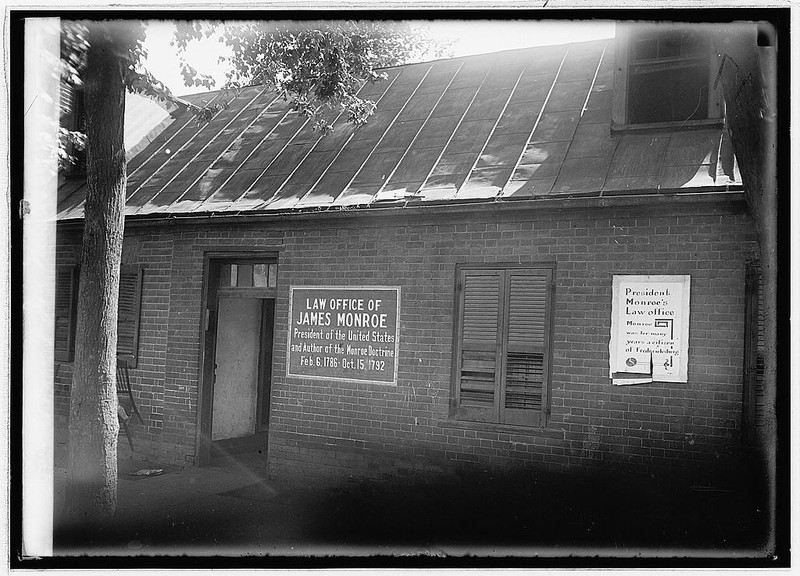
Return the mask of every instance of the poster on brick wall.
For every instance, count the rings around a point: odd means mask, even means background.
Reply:
[[[627,385],[654,382],[688,382],[688,356],[690,275],[615,275],[613,279],[611,336],[609,345],[610,377],[614,385]]]
[[[290,291],[289,314],[289,334],[287,346],[287,376],[333,380],[360,381],[396,385],[399,335],[400,287],[352,287],[330,286],[309,287],[291,286]]]

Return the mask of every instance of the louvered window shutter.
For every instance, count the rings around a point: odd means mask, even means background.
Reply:
[[[502,422],[509,424],[537,426],[543,424],[544,408],[547,404],[547,390],[549,326],[549,298],[551,279],[551,271],[543,270],[511,270],[507,272],[507,326],[504,350],[501,406]]]
[[[758,293],[757,304],[758,308],[757,319],[757,326],[755,380],[756,398],[755,421],[756,427],[763,428],[766,424],[766,411],[764,381],[764,314],[763,291],[763,277],[759,266],[757,274],[757,289]]]
[[[65,84],[61,88],[60,115],[60,125],[70,131],[85,132],[86,115],[84,93],[83,88],[76,87]],[[86,171],[86,149],[79,149],[71,143],[65,150],[74,158],[74,163],[70,164],[65,172],[68,177],[85,177]]]
[[[745,302],[745,339],[744,360],[743,421],[742,426],[745,438],[748,442],[755,442],[757,438],[757,431],[764,426],[766,420],[764,386],[764,323],[763,300],[763,283],[759,262],[749,262],[746,267]]]
[[[74,354],[76,287],[76,269],[72,267],[58,267],[56,271],[55,312],[55,360],[66,362],[71,362]]]
[[[62,127],[69,130],[73,130],[75,124],[73,110],[75,89],[70,84],[62,83],[60,91],[60,123]]]
[[[500,355],[502,315],[502,272],[497,270],[462,270],[460,281],[460,325],[458,337],[458,352],[456,362],[456,418],[474,421],[497,421],[499,406]]]
[[[142,270],[138,268],[129,268],[125,267],[121,269],[118,311],[117,338],[117,357],[126,361],[129,367],[135,367],[137,358],[140,308],[142,276]]]

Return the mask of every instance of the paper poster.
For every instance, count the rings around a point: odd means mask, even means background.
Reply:
[[[666,382],[688,382],[688,351],[690,276],[686,275],[669,276],[665,275],[615,275],[613,279],[612,316],[610,346],[610,377],[615,385],[641,384],[655,381]]]

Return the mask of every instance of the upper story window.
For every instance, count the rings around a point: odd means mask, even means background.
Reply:
[[[618,45],[615,87],[614,123],[616,128],[631,128],[654,125],[683,126],[717,121],[722,115],[719,92],[713,89],[716,59],[712,50],[709,30],[705,26],[665,24],[628,24],[618,26]]]

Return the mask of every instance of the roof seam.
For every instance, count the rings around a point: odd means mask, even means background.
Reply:
[[[262,116],[281,96],[276,96],[269,104],[259,111],[252,121],[244,128],[241,131],[216,157],[201,174],[198,175],[194,180],[172,204],[179,202],[192,188],[196,184],[203,178],[214,165],[224,154],[228,152],[236,141],[243,136],[245,132],[257,122]],[[240,113],[247,109],[245,107]],[[209,197],[200,204],[205,202]],[[263,91],[259,96],[264,93]],[[236,119],[235,117],[232,121]]]
[[[368,161],[383,141],[386,135],[395,123],[400,115],[405,109],[410,101],[417,92],[422,83],[433,68],[433,64],[428,66],[424,75],[419,81],[412,92],[408,97],[384,131],[381,136],[360,166],[355,172],[346,185],[342,189],[336,197],[337,199],[346,192],[361,172]],[[370,204],[377,194],[377,191],[367,203]]]
[[[556,72],[554,79],[542,105],[533,126],[519,155],[517,160],[514,165],[508,179],[498,192],[497,197],[501,197],[505,189],[513,178],[527,149],[533,135],[538,127],[547,105],[553,92],[554,88],[569,52],[569,48],[567,48]]]
[[[189,161],[185,163],[183,167],[171,177],[151,199],[154,200],[167,189],[172,182],[191,165],[193,161],[199,157],[215,140],[222,133],[237,119],[260,97],[267,92],[267,87],[259,92],[238,112],[203,145],[200,149]],[[185,196],[189,189],[187,189],[167,206],[163,207],[163,210],[166,210],[177,203]],[[156,210],[161,212],[161,209]]]
[[[603,62],[608,44],[604,44],[602,52],[593,78],[583,107],[581,111],[580,118],[582,118],[587,109],[589,101],[591,97],[593,88],[596,82],[601,67]],[[614,145],[614,149],[611,155],[611,161],[610,161],[603,177],[603,181],[600,187],[601,195],[602,197],[610,173],[613,160],[616,154],[616,150],[619,144],[619,140],[615,138]],[[565,161],[566,159],[566,153],[565,155]],[[569,150],[567,150],[568,155]]]
[[[579,124],[587,105],[601,65],[602,65],[603,57],[605,53],[605,44],[598,63],[593,78],[588,90],[587,95],[580,113],[578,123]],[[553,187],[558,182],[570,151],[575,141],[575,132],[577,132],[577,125],[572,137],[570,140],[564,155],[564,159],[560,164],[554,180]],[[610,170],[610,162],[603,177],[603,181],[598,190],[601,195]],[[615,150],[617,145],[618,142],[615,142]]]
[[[274,133],[286,117],[293,111],[290,107],[281,118],[262,138],[256,145],[231,173],[221,185],[199,205],[202,206],[222,190],[256,152],[270,135]],[[227,203],[226,208],[232,206],[249,191],[250,187],[233,199]],[[255,182],[265,173],[262,171],[254,181]],[[271,163],[264,170],[265,171],[270,167]]]
[[[179,154],[181,150],[185,149],[203,130],[208,125],[203,125],[195,133],[191,135],[187,141],[176,150],[173,154],[169,155],[165,161],[157,168],[143,181],[137,187],[128,197],[129,200],[137,193],[165,166]],[[209,123],[215,119],[223,111],[224,107],[215,113]],[[191,120],[185,125],[184,126],[191,124]],[[159,149],[159,151],[163,149],[166,144]],[[140,210],[138,209],[133,212],[136,213]],[[173,137],[177,136],[177,132]],[[158,153],[158,150],[154,155]]]
[[[303,129],[310,120],[308,117],[303,123],[287,141],[278,152],[247,188],[247,189],[238,196],[226,206],[226,209],[231,207],[240,201],[252,190],[255,185],[267,172],[277,159],[288,147],[292,141]],[[269,136],[277,130],[280,125],[293,111],[291,106],[278,123],[261,140],[248,157],[256,152],[263,144]],[[237,167],[223,186],[231,179],[240,167]],[[366,85],[365,81],[359,89],[359,93]],[[275,196],[274,194],[267,200],[271,200]],[[393,79],[389,86],[393,85],[394,79]],[[263,202],[258,205],[263,206]]]
[[[456,192],[456,197],[466,185],[470,179],[474,170],[476,169],[478,163],[502,118],[508,106],[508,105],[516,90],[522,77],[526,70],[524,65],[519,75],[502,108],[495,122],[482,147],[468,172],[464,181]]]
[[[485,82],[489,72],[488,66],[487,69],[479,85],[461,116],[457,124],[452,131],[449,136],[437,158],[417,191],[416,196],[420,196],[426,184],[429,179],[444,155],[454,136],[460,127],[463,121],[470,109]]]
[[[309,188],[306,193],[301,196],[296,203],[302,202],[306,197],[310,195],[315,188],[328,172],[330,168],[343,152],[354,136],[356,132],[352,132],[348,137],[325,168],[323,170],[319,176]]]
[[[270,198],[257,206],[256,209],[259,209],[268,205],[275,199],[286,184],[297,171],[305,160],[311,154],[322,139],[321,135],[300,161],[298,161],[295,167],[289,175],[288,175]],[[402,75],[402,70],[401,73],[397,74],[390,84],[381,95],[381,100],[397,79]],[[344,111],[341,111],[334,120],[333,125],[340,118]],[[308,193],[297,199],[296,203],[302,200]]]
[[[273,157],[267,165],[256,178],[241,195],[234,200],[231,205],[232,206],[241,200],[253,189],[255,185],[266,173],[269,169],[277,160],[286,149],[291,145],[294,140],[303,130],[310,120],[309,116],[302,124]],[[271,195],[269,199],[259,204],[259,207],[265,203],[271,201],[277,193],[277,191]],[[288,114],[283,118],[288,117]],[[277,124],[275,128],[277,130]]]
[[[452,84],[460,71],[463,68],[464,62],[461,63],[437,99],[433,106],[404,152],[398,160],[391,172],[374,196],[376,198],[383,191],[390,181],[414,144],[432,116],[434,111],[441,101],[445,94]]]
[[[167,146],[191,123],[192,119],[191,113],[184,124],[165,142],[145,160],[131,172],[127,174],[128,178],[134,174],[152,159]],[[210,103],[214,101],[217,97],[222,95],[222,92],[218,92],[209,102]]]
[[[355,135],[355,130],[341,146],[338,151],[312,185],[304,195],[298,199],[297,204],[301,203],[316,187],[328,172],[333,164],[343,152]],[[377,104],[381,101],[400,74],[398,74],[382,93],[375,104],[377,109]],[[340,193],[344,190],[338,192]]]
[[[606,50],[607,46],[608,45],[604,45],[599,61],[594,74],[585,100],[581,110],[580,117],[582,118],[587,109],[588,103],[592,93],[592,90],[596,82],[599,71],[602,65]]]

